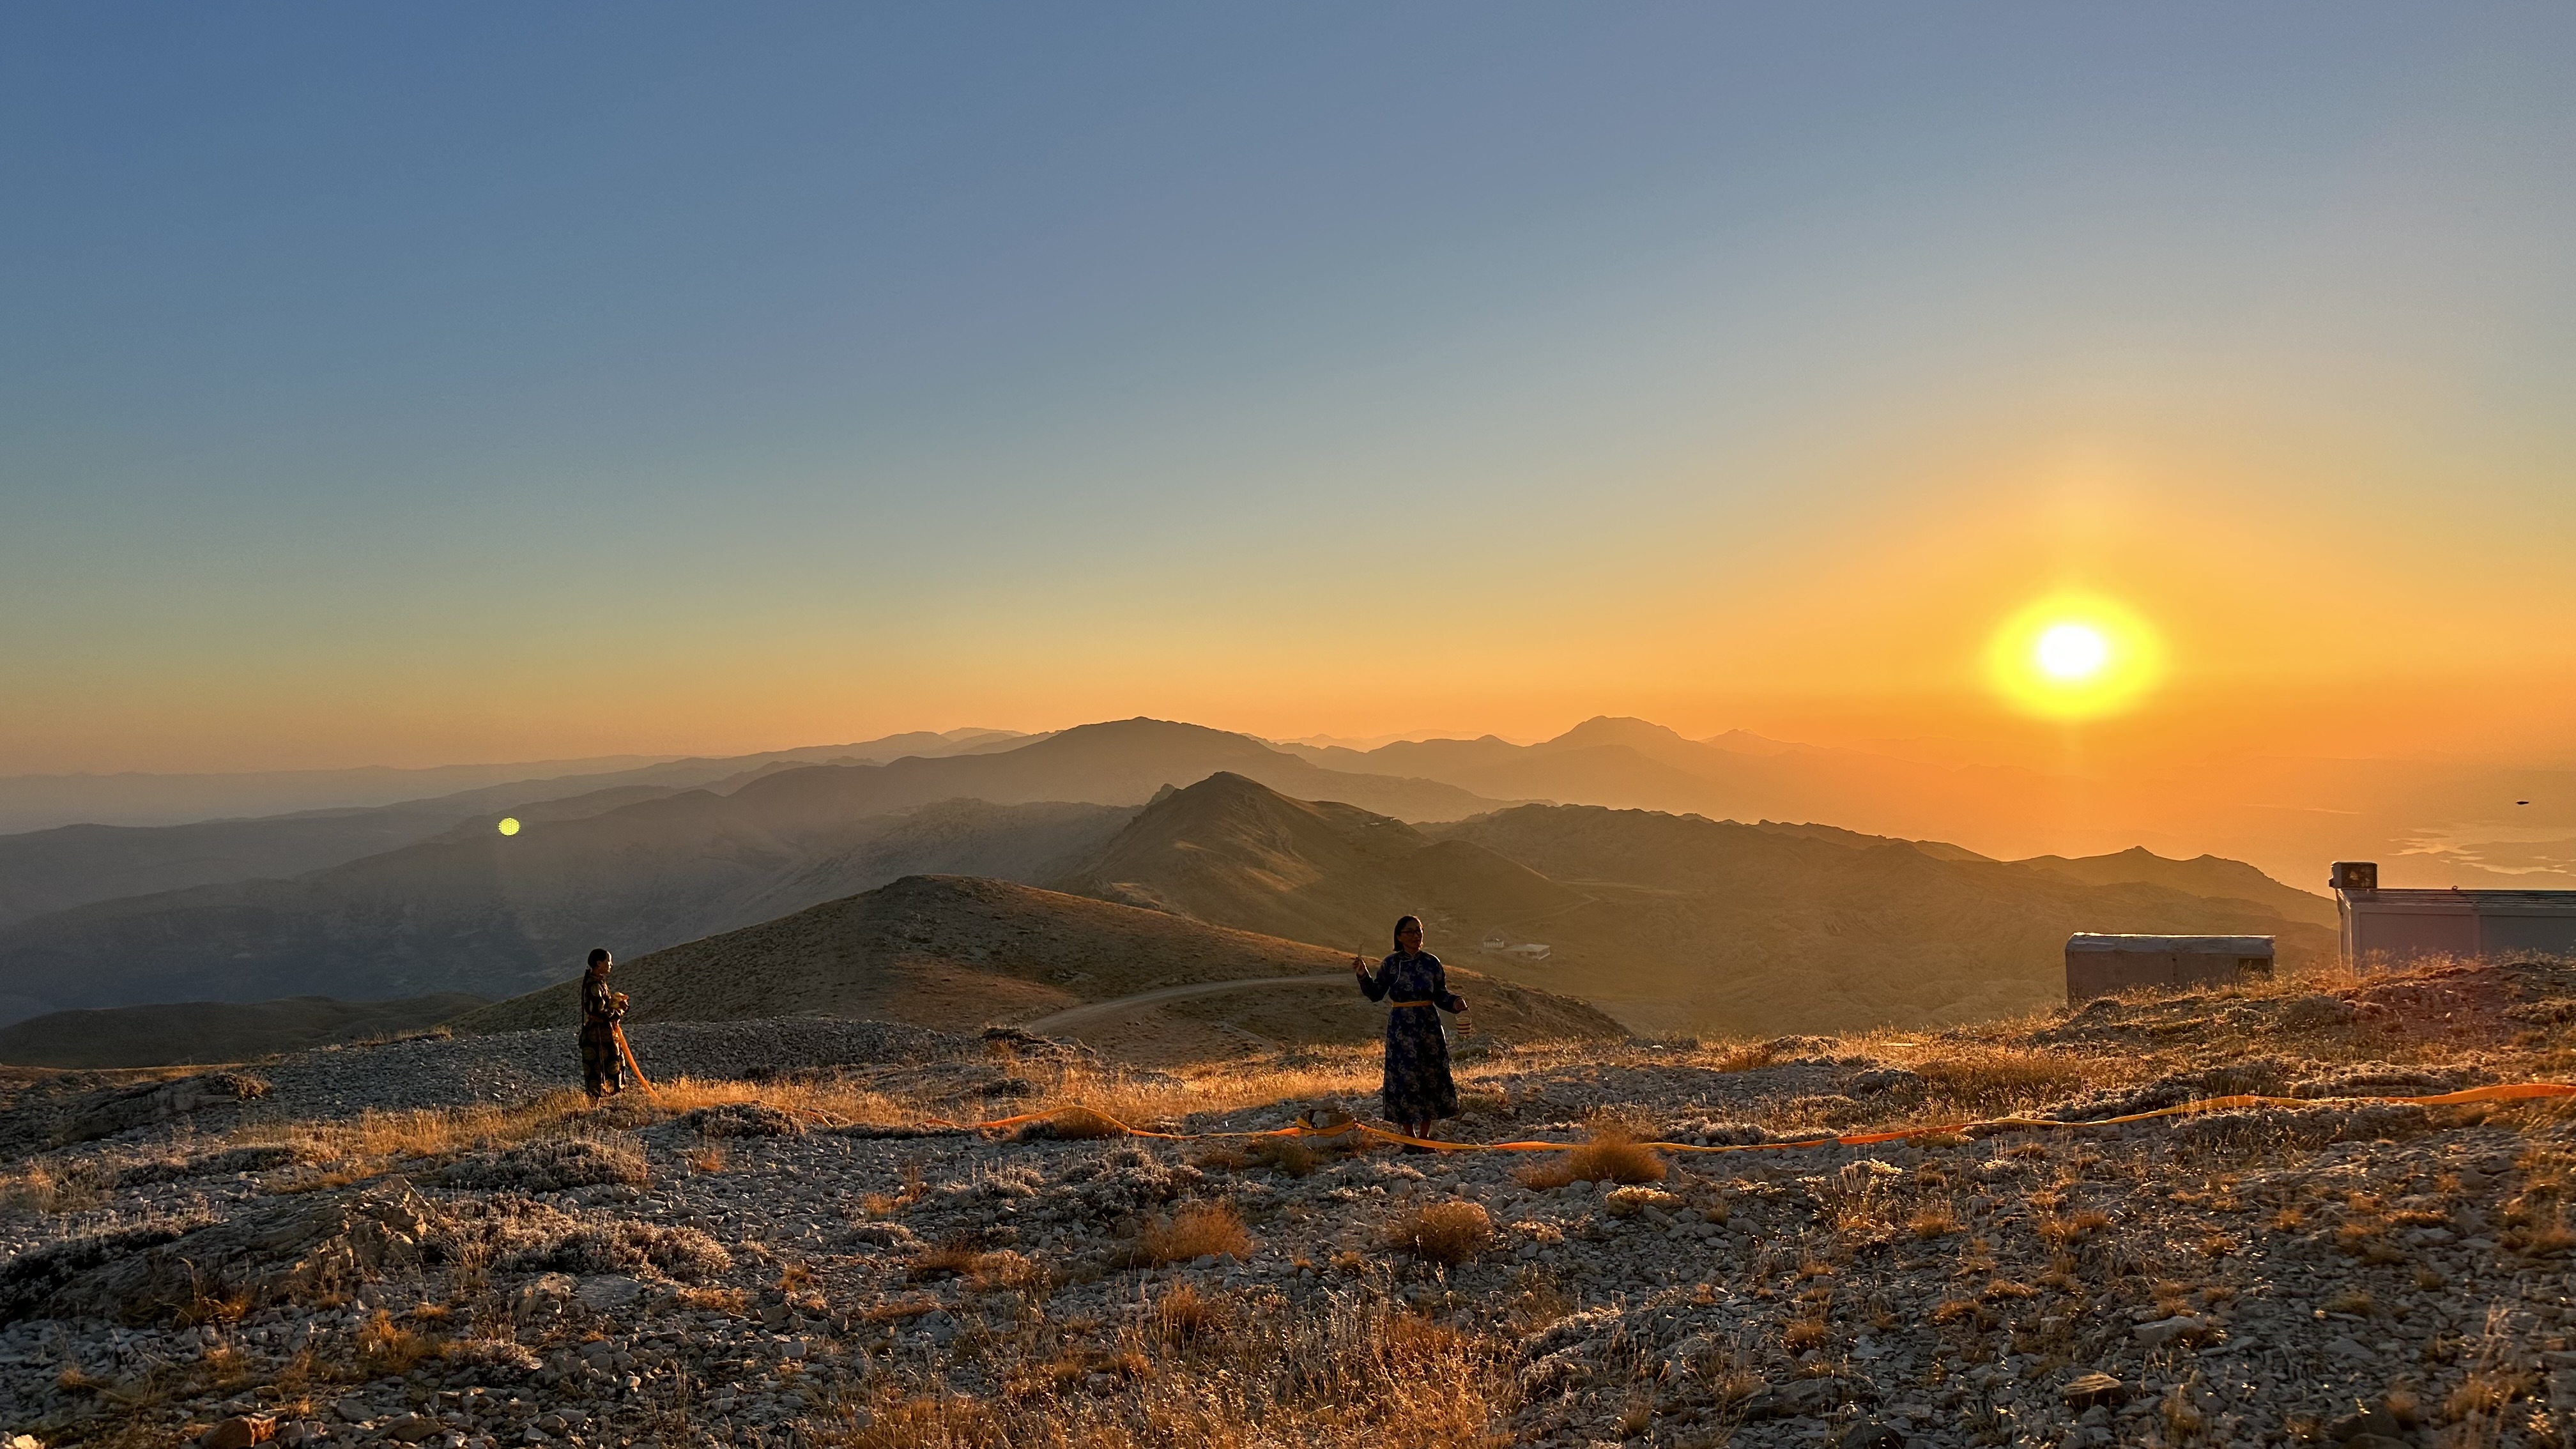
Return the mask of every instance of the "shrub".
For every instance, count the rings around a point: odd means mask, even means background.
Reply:
[[[966,1234],[949,1238],[914,1255],[906,1267],[906,1280],[920,1282],[963,1276],[972,1271],[984,1253],[981,1240],[974,1235]]]
[[[1632,1132],[1620,1127],[1604,1126],[1595,1129],[1588,1141],[1569,1148],[1563,1157],[1529,1165],[1515,1174],[1524,1185],[1536,1188],[1560,1187],[1572,1182],[1612,1182],[1631,1185],[1661,1182],[1667,1175],[1667,1166],[1660,1156],[1637,1142]]]
[[[1211,1255],[1249,1258],[1254,1245],[1238,1213],[1229,1205],[1217,1202],[1187,1205],[1168,1218],[1157,1218],[1147,1225],[1137,1242],[1137,1255],[1147,1265],[1162,1265]]]
[[[704,1138],[758,1138],[802,1135],[805,1129],[803,1122],[791,1112],[759,1102],[728,1102],[692,1109],[681,1116],[680,1124],[693,1128]]]
[[[1578,1181],[1611,1181],[1631,1185],[1661,1182],[1668,1176],[1668,1165],[1659,1155],[1638,1143],[1632,1134],[1615,1128],[1596,1132],[1594,1139],[1570,1154],[1570,1164]]]
[[[1224,1298],[1202,1292],[1195,1283],[1184,1281],[1173,1286],[1155,1305],[1153,1318],[1166,1340],[1178,1343],[1198,1341],[1219,1336],[1231,1330],[1235,1322],[1234,1309]]]
[[[1468,1201],[1450,1201],[1410,1209],[1398,1217],[1391,1233],[1391,1245],[1399,1251],[1444,1266],[1456,1266],[1474,1258],[1490,1246],[1494,1235],[1490,1215],[1481,1204]]]

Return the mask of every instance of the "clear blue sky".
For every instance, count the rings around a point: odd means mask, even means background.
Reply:
[[[2273,615],[2206,628],[2168,599],[2178,634],[2263,634],[2244,667],[2293,656],[2307,605],[2345,602],[2443,634],[2528,628],[2520,652],[2570,649],[2576,315],[2576,6],[1205,6],[13,5],[0,13],[0,770],[284,766],[756,747],[974,722],[1033,728],[1147,710],[1279,733],[1457,722],[1529,732],[1608,708],[1705,728],[1813,717],[1894,732],[1938,696],[1970,630],[2046,584],[2070,538],[2110,539],[2089,579],[2158,605],[2151,567],[2122,549],[2195,536],[2274,562]],[[1842,609],[1860,577],[1941,596],[1875,598],[1878,626]],[[1976,582],[1924,557],[1978,552]]]

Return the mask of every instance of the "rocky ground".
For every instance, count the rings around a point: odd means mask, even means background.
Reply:
[[[1080,1110],[1008,1132],[930,1126],[1083,1104],[1195,1134],[1257,1131],[1369,1107],[1365,1054],[1317,1050],[1165,1074],[1123,1074],[1042,1040],[815,1021],[648,1028],[637,1051],[697,1079],[593,1113],[566,1097],[563,1033],[352,1048],[194,1078],[34,1078],[14,1088],[0,1255],[0,1429],[48,1446],[281,1441],[466,1445],[1539,1444],[2559,1444],[2576,1412],[2576,1304],[2570,1297],[2576,1114],[2558,1106],[2424,1108],[2352,1100],[2571,1074],[2576,972],[2512,965],[2099,1003],[2045,1020],[1939,1034],[1471,1054],[1459,1138],[1589,1141],[1586,1152],[1420,1154],[1317,1138],[1121,1138]],[[1628,1135],[1719,1147],[2036,1109],[2070,1124],[2241,1091],[2314,1102],[2129,1125],[1945,1132],[1877,1146],[1654,1154]]]

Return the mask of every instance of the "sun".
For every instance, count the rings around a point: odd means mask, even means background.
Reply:
[[[504,817],[499,821],[497,826],[499,833],[505,836],[513,836],[520,832],[521,822],[514,817]]]
[[[2084,679],[2098,674],[2108,661],[2111,646],[2099,630],[2087,624],[2067,623],[2050,627],[2038,640],[2034,653],[2037,666],[2052,677],[2068,681]]]
[[[2117,713],[2134,705],[2161,676],[2162,651],[2156,634],[2135,612],[2112,600],[2087,594],[2060,594],[2037,601],[2014,615],[1997,632],[1988,650],[1989,675],[1998,692],[2022,712],[2058,719],[2092,718]]]

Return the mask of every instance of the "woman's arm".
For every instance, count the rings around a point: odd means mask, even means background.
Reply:
[[[1466,1011],[1466,1004],[1462,996],[1448,990],[1445,983],[1445,967],[1434,958],[1431,998],[1440,1008],[1454,1014]]]
[[[1388,968],[1382,962],[1375,971],[1370,970],[1364,958],[1354,956],[1354,967],[1361,989],[1371,1002],[1383,1000],[1389,991]]]

